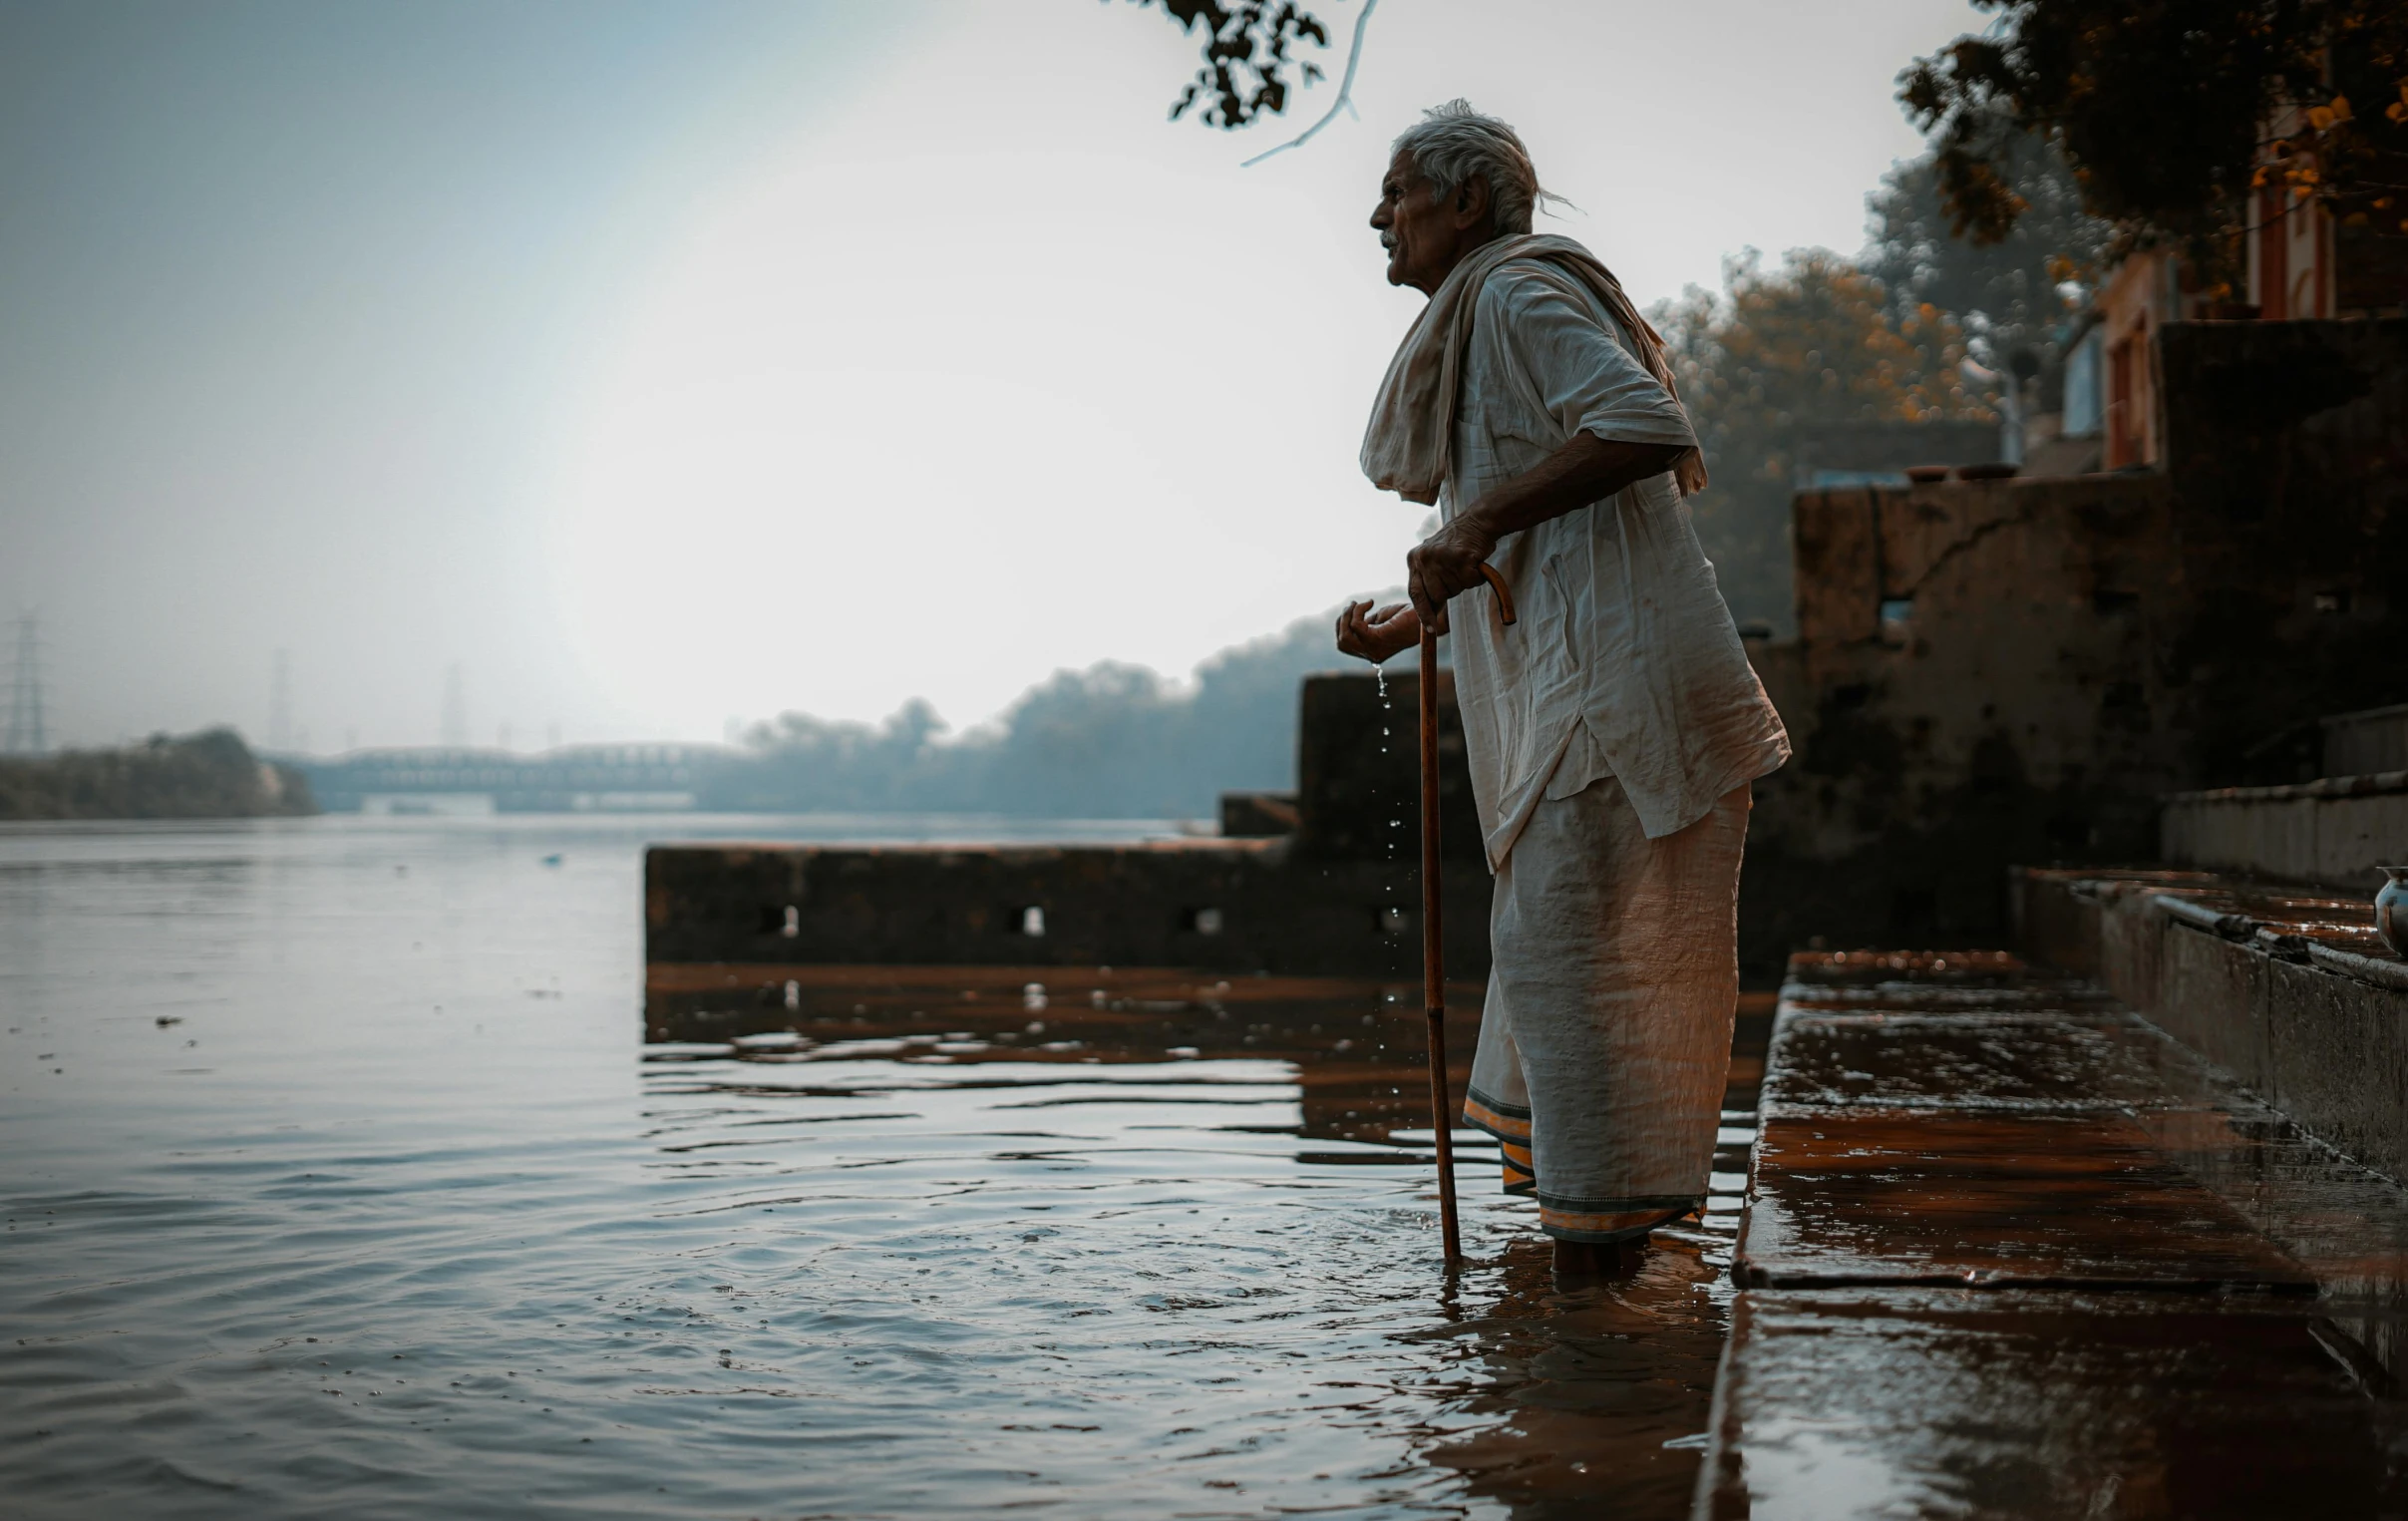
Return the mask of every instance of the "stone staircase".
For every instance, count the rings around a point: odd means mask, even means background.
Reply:
[[[2018,869],[2011,884],[2019,945],[2046,964],[2090,977],[2334,1147],[2397,1178],[2408,1178],[2408,965],[2376,936],[2371,906],[2381,863],[2408,860],[2408,769],[2344,773],[2339,767],[2408,760],[2408,705],[2324,720],[2325,778],[2292,785],[2186,793],[2165,800],[2162,867],[2131,870]]]
[[[1734,1276],[1738,1284],[1695,1516],[2269,1517],[2395,1515],[2406,1498],[2398,1384],[2408,1287],[2408,1190],[2326,1146],[2196,1051],[2096,986],[1999,952],[1862,953],[1797,956],[1777,1011]]]
[[[1752,1516],[2239,1517],[2408,1515],[2408,966],[2374,933],[2376,864],[2408,860],[2408,706],[2326,720],[2324,778],[2294,785],[2181,794],[2164,805],[2164,866],[2016,870],[2011,887],[2020,951],[1821,953],[1793,956],[1776,1014],[1733,1274],[1738,1289],[1694,1514],[1703,1521]]]

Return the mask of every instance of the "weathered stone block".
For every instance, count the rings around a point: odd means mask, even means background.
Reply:
[[[2323,717],[2322,721],[2321,775],[2329,777],[2370,775],[2408,769],[2408,703]]]
[[[646,854],[647,960],[661,962],[1024,965],[1179,965],[1237,971],[1411,975],[1419,965],[1419,896],[1414,874],[1375,863],[1293,863],[1283,842],[1199,841],[1151,846],[1062,848],[976,847],[657,846]],[[1449,875],[1447,945],[1450,968],[1467,975],[1486,971],[1489,878],[1478,868]]]
[[[2294,785],[2224,789],[2178,794],[2165,801],[2161,847],[2167,860],[2193,867],[2363,891],[2370,896],[2381,880],[2377,866],[2408,862],[2408,772],[2330,778]]]
[[[1302,685],[1298,745],[1298,856],[1307,859],[1418,863],[1420,851],[1419,674],[1347,673],[1309,675]],[[1440,670],[1439,744],[1442,847],[1448,859],[1486,863],[1451,671]]]
[[[2333,1148],[2393,1178],[2408,1178],[2408,968],[2372,941],[2369,911],[2354,901],[2283,896],[2194,873],[2085,874],[2077,870],[2019,872],[2020,922],[2036,933],[2026,950],[2053,962],[2095,941],[2098,976],[2118,996]]]
[[[1993,1112],[1866,1107],[1767,1110],[1756,1148],[1749,1207],[1732,1272],[1742,1287],[1832,1287],[1892,1283],[2310,1290],[2313,1281],[2219,1199],[2163,1160],[2151,1138],[2129,1119],[2106,1113]]]
[[[2208,932],[2164,918],[2145,897],[2130,894],[2118,910],[2123,945],[2155,938],[2157,956],[2110,962],[2110,987],[2161,1022],[2162,1026],[2269,1101],[2280,1102],[2266,1021],[2267,990],[2264,960]]]
[[[1773,1516],[1981,1516],[1996,1521],[2054,1521],[2075,1516],[2231,1518],[2387,1515],[2395,1499],[2382,1409],[2322,1331],[2318,1308],[2194,1296],[1918,1289],[1825,1293],[1751,1292],[1739,1295],[1716,1392],[1711,1442],[1693,1513],[1701,1521]]]
[[[2310,880],[2342,888],[2357,886],[2370,896],[2382,883],[2379,866],[2408,864],[2408,773],[2395,772],[2404,785],[2389,792],[2371,792],[2345,800],[2334,800],[2319,819],[2316,856]]]
[[[2408,699],[2399,659],[2408,586],[2408,322],[2171,324],[2162,337],[2170,457],[2163,473],[1802,491],[1793,504],[1798,640],[1753,651],[1793,737],[1797,759],[1758,795],[1742,909],[1744,954],[1760,974],[1815,936],[1835,945],[1974,945],[2006,933],[2000,876],[2010,863],[2140,862],[2157,851],[2159,796],[2218,784],[2296,782],[2298,759],[2267,741],[2289,732],[2314,740],[2319,717]],[[2313,853],[2283,843],[2284,875],[2356,883],[2359,856],[2319,820]],[[2370,832],[2398,827],[2368,807]]]
[[[1795,599],[1802,643],[1809,647],[1873,638],[1878,634],[1882,571],[1873,494],[1862,489],[1835,489],[1800,493],[1792,503],[1795,556]],[[1812,640],[1805,636],[1808,628],[1817,631]]]
[[[647,853],[647,960],[658,963],[1051,966],[1183,966],[1233,972],[1418,976],[1421,941],[1416,678],[1388,677],[1385,696],[1371,673],[1313,676],[1304,683],[1298,794],[1233,794],[1223,800],[1225,838],[1114,847],[678,845]],[[1445,879],[1444,936],[1448,967],[1456,977],[1486,974],[1492,879],[1485,863],[1449,678],[1442,687],[1442,820],[1451,861]]]
[[[2408,995],[2270,956],[2256,956],[2262,964],[2263,1016],[2270,1056],[2270,1096],[2281,1109],[2344,1154],[2397,1176],[2408,1176]]]

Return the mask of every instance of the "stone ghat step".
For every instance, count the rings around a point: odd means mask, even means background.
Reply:
[[[1914,1289],[1875,1293],[1754,1292],[1739,1297],[1718,1381],[1712,1437],[1695,1515],[1704,1521],[1757,1517],[2212,1518],[2366,1517],[2395,1513],[2385,1463],[2387,1411],[2311,1316],[2273,1305],[2176,1296]]]
[[[2094,981],[2333,1147],[2395,1178],[2408,1178],[2408,967],[2374,933],[2369,894],[2352,898],[2189,870],[2019,869],[2010,879],[2021,943],[2037,959]]]
[[[2381,880],[2377,867],[2398,861],[2408,840],[2408,770],[2329,777],[2295,785],[2225,789],[2177,794],[2166,798],[2160,826],[2165,859],[2196,867],[2296,881],[2365,886],[2368,895]]]
[[[653,965],[761,967],[863,964],[1185,967],[1230,974],[1416,976],[1421,959],[1419,859],[1334,860],[1311,857],[1286,840],[1208,840],[1109,846],[864,846],[728,843],[653,846],[646,854],[646,959]],[[1478,860],[1452,863],[1444,876],[1446,964],[1459,976],[1486,974],[1492,878]]]
[[[2408,1191],[2329,1150],[2153,1023],[2094,987],[1999,952],[1797,956],[1776,1017],[1734,1275],[1739,1287],[1696,1515],[2229,1516],[2385,1514],[2408,1502],[2395,1392],[2408,1300]]]

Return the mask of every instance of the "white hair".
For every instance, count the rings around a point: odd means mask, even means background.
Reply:
[[[1515,130],[1503,120],[1477,112],[1466,100],[1459,98],[1424,112],[1424,119],[1395,138],[1391,153],[1407,155],[1416,172],[1430,183],[1435,196],[1444,200],[1470,180],[1483,180],[1489,189],[1493,232],[1503,234],[1531,232],[1537,202],[1561,199],[1541,188],[1531,157]]]

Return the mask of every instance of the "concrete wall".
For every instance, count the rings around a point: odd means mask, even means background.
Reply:
[[[1237,794],[1227,813],[1272,827],[1285,812],[1291,836],[1095,847],[865,847],[721,844],[653,847],[646,856],[647,960],[661,964],[725,963],[744,990],[776,989],[787,967],[820,964],[935,964],[969,966],[1184,966],[1234,973],[1350,974],[1418,979],[1421,961],[1418,678],[1363,672],[1309,676],[1302,687],[1298,792],[1291,801]],[[1447,857],[1444,939],[1451,977],[1486,974],[1491,892],[1450,677],[1443,674],[1440,695],[1441,819]]]
[[[2162,817],[2162,851],[2165,861],[2182,865],[2369,892],[2382,881],[2377,866],[2408,864],[2408,770],[2333,779],[2292,786],[2218,790],[2179,794],[2166,800]]]
[[[1325,861],[1391,861],[1413,869],[1420,854],[1419,673],[1381,675],[1368,670],[1309,675],[1303,683],[1298,731],[1298,856]],[[1486,877],[1485,857],[1450,670],[1439,672],[1439,735],[1442,848],[1449,860],[1471,863],[1470,870]]]
[[[2165,792],[2299,779],[2286,733],[2315,749],[2320,716],[2408,699],[2402,612],[2408,609],[2408,322],[2175,323],[2161,330],[2170,458],[2163,472],[1800,493],[1794,505],[1799,638],[1751,649],[1799,750],[1790,768],[1760,785],[1742,906],[1743,954],[1756,975],[1776,975],[1786,951],[1812,945],[1994,945],[2006,931],[2003,869],[2010,863],[2147,861],[2158,853],[2157,800]]]
[[[2350,777],[2408,770],[2408,705],[2396,705],[2322,718],[2322,777]]]
[[[1297,861],[1287,841],[1203,841],[1120,847],[822,847],[779,845],[654,846],[646,860],[646,959],[659,964],[725,963],[747,984],[778,981],[781,966],[840,964],[1003,966],[1186,966],[1226,972],[1419,976],[1421,920],[1415,863]],[[1488,873],[1477,864],[1448,873],[1444,929],[1451,977],[1478,977],[1488,970]]]
[[[1795,502],[1800,638],[1751,648],[1760,674],[1791,730],[1796,759],[1758,787],[1742,906],[1743,952],[1753,973],[1774,975],[1790,951],[1811,946],[1996,944],[2004,924],[2000,877],[2008,861],[2147,859],[2156,851],[2156,795],[2185,781],[2184,733],[2172,721],[2176,697],[2151,655],[2178,591],[2156,552],[2171,537],[2172,497],[2161,476],[1965,483],[1802,493]]]

